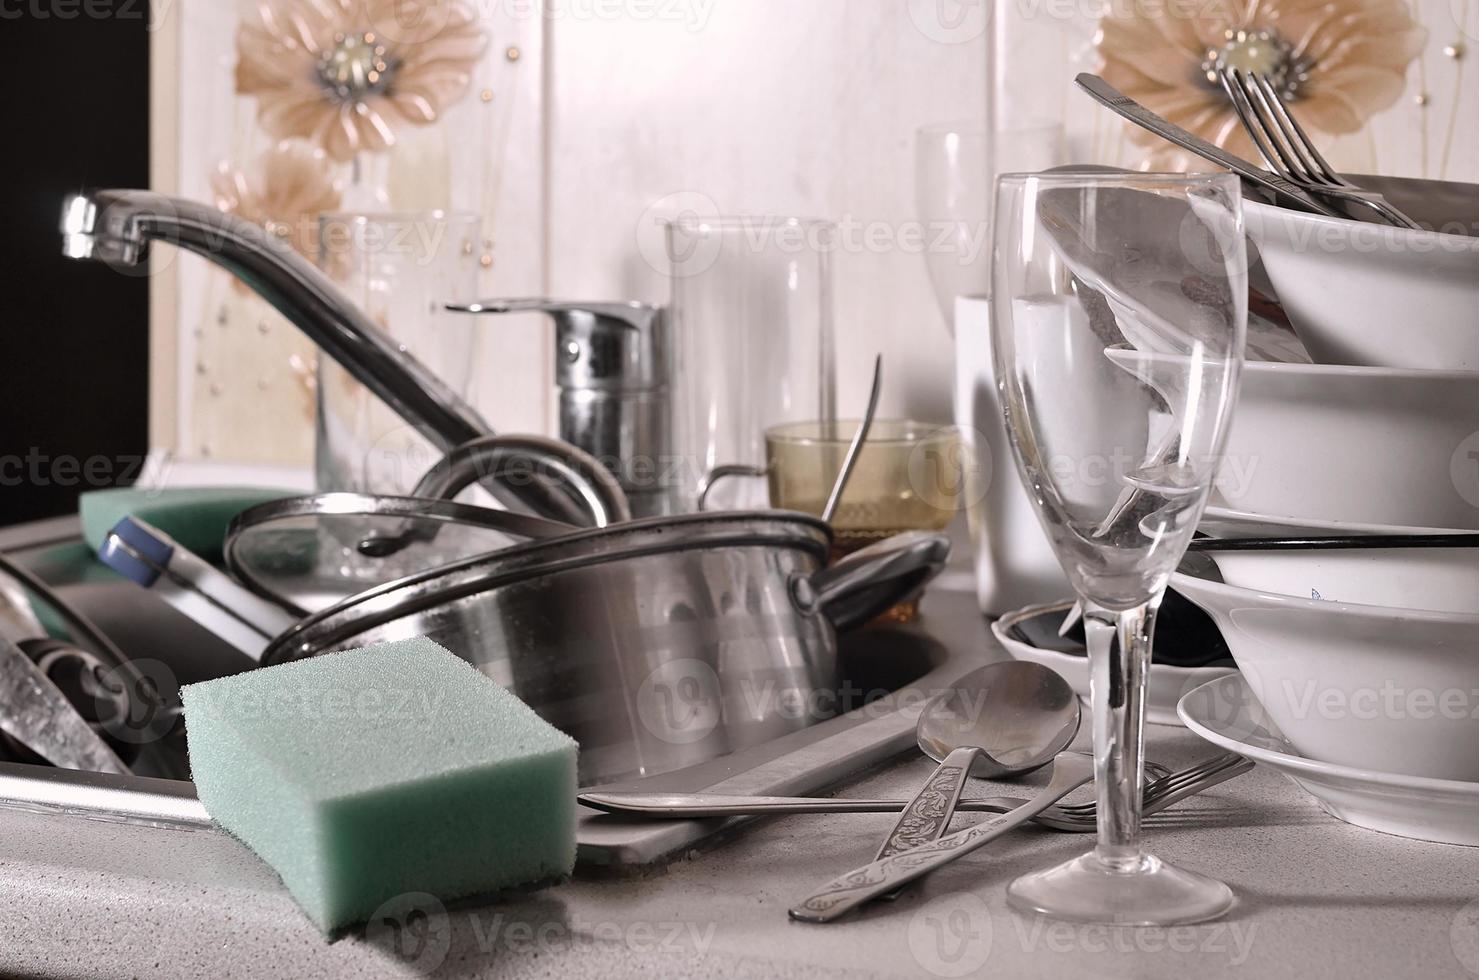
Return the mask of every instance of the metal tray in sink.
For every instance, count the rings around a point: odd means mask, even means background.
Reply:
[[[925,701],[971,669],[997,657],[972,593],[937,586],[925,598],[920,623],[905,627],[873,627],[842,637],[839,654],[847,693],[858,707],[798,731],[694,766],[615,784],[607,788],[651,792],[800,795],[816,792],[912,747],[915,720]],[[162,602],[99,564],[81,537],[77,518],[63,518],[0,529],[0,550],[38,576],[99,627],[136,663],[148,661],[183,684],[248,669],[250,662]],[[185,776],[182,746],[152,746],[135,765],[136,775],[120,776],[0,762],[0,807],[18,807],[175,828],[213,826]],[[674,821],[632,819],[581,808],[578,859],[588,868],[640,867],[684,853],[747,819]]]

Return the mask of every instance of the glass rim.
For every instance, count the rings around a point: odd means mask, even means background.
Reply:
[[[961,118],[924,124],[914,129],[917,135],[955,134],[974,137],[992,137],[1033,132],[1062,131],[1064,124],[1047,119],[1033,120],[1011,125],[1001,126],[988,125],[986,119]]]
[[[1038,172],[1008,172],[997,176],[997,185],[1008,184],[1019,185],[1034,181],[1069,184],[1078,183],[1130,184],[1162,185],[1169,184],[1210,184],[1230,180],[1241,184],[1241,177],[1229,171],[1157,172],[1109,170],[1055,170]]]
[[[763,435],[766,441],[800,446],[809,445],[847,447],[862,420],[858,418],[843,418],[829,421],[816,419],[779,423],[765,428]],[[961,427],[952,423],[938,423],[906,418],[874,419],[864,446],[897,446],[918,444],[959,435]],[[818,434],[825,426],[847,427],[845,433],[832,437]],[[894,427],[895,435],[884,435],[879,432],[880,427]]]

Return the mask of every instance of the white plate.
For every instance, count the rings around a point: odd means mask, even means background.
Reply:
[[[1462,528],[1433,527],[1311,519],[1258,513],[1209,504],[1205,509],[1197,529],[1215,537],[1302,537],[1386,534],[1461,534],[1469,531]]]
[[[1061,619],[1073,605],[1071,600],[1033,605],[1007,614],[992,623],[992,632],[1015,659],[1033,662],[1050,668],[1062,676],[1086,703],[1090,697],[1087,652],[1063,652],[1037,647],[1011,635],[1010,630],[1017,623],[1040,615],[1051,614]],[[1185,694],[1208,681],[1236,673],[1236,669],[1229,667],[1181,667],[1154,663],[1150,669],[1147,697],[1147,721],[1153,724],[1182,725],[1175,707]]]
[[[1366,549],[1308,549],[1285,551],[1212,551],[1208,553],[1226,584],[1253,590],[1344,602],[1437,611],[1466,612],[1479,607],[1479,550],[1472,548],[1372,548]],[[1197,529],[1217,537],[1314,537],[1337,535],[1471,533],[1457,530],[1315,521],[1257,515],[1208,507]]]
[[[1187,727],[1212,744],[1277,769],[1308,793],[1331,815],[1357,826],[1399,836],[1435,842],[1479,846],[1479,783],[1401,775],[1321,762],[1298,755],[1261,708],[1239,674],[1212,681],[1186,694],[1176,711]]]

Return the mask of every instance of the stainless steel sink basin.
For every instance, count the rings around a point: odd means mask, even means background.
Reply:
[[[840,645],[845,712],[779,738],[692,767],[619,784],[651,791],[798,794],[813,792],[911,746],[914,720],[928,695],[948,687],[955,678],[994,657],[971,593],[937,591],[926,597],[924,627],[870,628],[845,637]],[[149,593],[100,565],[82,539],[75,517],[0,529],[0,550],[38,576],[111,638],[124,654],[161,686],[191,683],[252,668],[250,660]],[[131,777],[79,772],[0,761],[0,805],[62,810],[96,818],[168,825],[210,823],[188,779],[182,731],[160,738],[144,739]],[[690,847],[736,821],[646,822],[583,810],[579,834],[581,861],[597,865],[645,864]],[[932,638],[928,626],[938,619],[951,619],[949,635],[973,640],[962,649],[950,650]]]

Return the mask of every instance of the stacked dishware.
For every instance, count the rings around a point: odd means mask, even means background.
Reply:
[[[1247,203],[1247,230],[1290,319],[1316,364],[1248,364],[1219,484],[1200,530],[1217,538],[1310,539],[1303,548],[1208,551],[1214,567],[1175,575],[1172,586],[1206,610],[1217,623],[1241,672],[1190,693],[1179,706],[1183,721],[1209,740],[1284,771],[1335,816],[1359,826],[1426,840],[1479,845],[1479,770],[1472,748],[1479,735],[1479,550],[1433,537],[1479,529],[1479,239],[1442,230],[1472,229],[1479,200],[1472,185],[1358,176],[1355,180],[1425,226],[1417,228],[1306,213],[1265,203]]]
[[[1220,79],[1268,170],[1229,157],[1132,102],[1092,76],[1080,76],[1080,86],[1113,110],[1244,177],[1246,234],[1279,305],[1313,364],[1258,361],[1251,342],[1217,480],[1188,558],[1170,585],[1212,616],[1240,672],[1205,683],[1180,699],[1178,716],[1207,740],[1283,771],[1340,820],[1385,832],[1441,842],[1479,844],[1479,657],[1479,552],[1464,535],[1479,531],[1479,243],[1479,191],[1473,185],[1338,174],[1325,162],[1268,80],[1231,70]],[[1175,356],[1138,347],[1104,352],[1124,366],[1140,361],[1153,385]]]
[[[1355,825],[1432,841],[1479,844],[1479,656],[1479,330],[1479,238],[1470,237],[1479,193],[1465,185],[1341,176],[1322,158],[1267,80],[1232,71],[1220,79],[1269,170],[1238,159],[1160,119],[1091,75],[1078,83],[1104,105],[1224,168],[1227,188],[1195,175],[1139,175],[1096,166],[1006,176],[998,180],[992,298],[980,308],[975,349],[988,368],[958,367],[957,412],[982,428],[980,405],[999,401],[1003,423],[977,442],[992,449],[984,485],[998,482],[1009,459],[1022,493],[1015,512],[1036,511],[1040,541],[996,509],[984,545],[1018,549],[988,564],[1015,574],[1016,582],[982,578],[985,612],[1013,588],[1044,588],[1043,555],[1053,554],[1078,601],[1034,604],[1000,617],[992,627],[1012,656],[1060,670],[1091,703],[1100,846],[1076,860],[1017,879],[1007,891],[1013,907],[1081,921],[1163,925],[1219,916],[1232,894],[1216,881],[1156,861],[1140,849],[1136,795],[1144,719],[1164,720],[1170,698],[1182,723],[1220,748],[1282,770],[1332,814]],[[1163,602],[1191,602],[1209,616],[1237,671],[1205,673],[1178,689],[1165,664],[1151,667],[1151,638]],[[1179,616],[1176,630],[1202,628]]]

